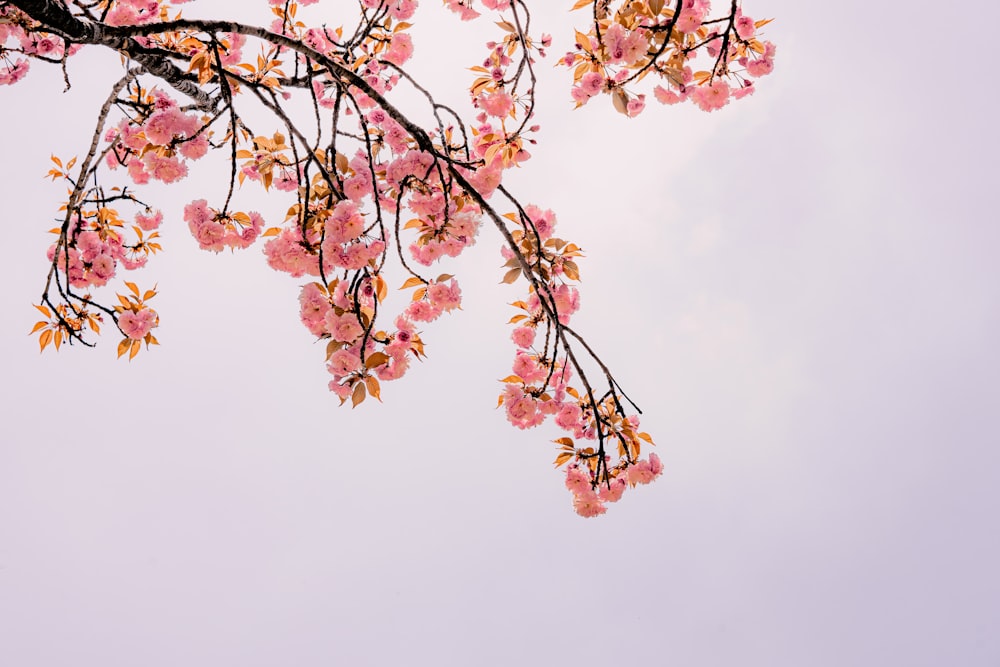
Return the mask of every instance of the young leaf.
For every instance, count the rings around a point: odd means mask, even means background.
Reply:
[[[367,376],[365,379],[365,385],[369,394],[381,402],[380,395],[380,386],[376,377],[372,376]]]
[[[399,289],[401,290],[425,284],[425,282],[423,279],[416,277],[409,277],[403,284]]]
[[[514,283],[521,274],[521,268],[516,268],[508,271],[501,282],[503,284],[510,284]]]
[[[389,359],[388,355],[382,352],[374,352],[366,357],[365,363],[366,369],[373,369],[386,363]]]
[[[53,335],[52,329],[50,329],[42,332],[42,333],[39,339],[40,351],[44,351],[47,345],[51,342]]]
[[[365,383],[361,382],[357,382],[357,383],[352,394],[352,408],[364,401],[366,397],[366,390]]]

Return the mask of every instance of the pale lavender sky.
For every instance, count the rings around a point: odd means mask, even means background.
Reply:
[[[585,247],[583,309],[576,319],[642,408],[667,470],[656,484],[631,492],[599,520],[577,518],[552,462],[555,429],[513,430],[493,405],[512,353],[505,324],[520,290],[500,286],[499,237],[489,229],[454,267],[466,296],[465,310],[426,327],[429,359],[383,391],[385,404],[343,410],[327,390],[321,350],[297,321],[297,281],[267,269],[256,248],[240,255],[201,253],[177,217],[183,201],[222,193],[222,179],[210,168],[162,193],[175,217],[163,229],[167,251],[134,277],[160,286],[161,347],[129,363],[114,360],[116,338],[40,356],[30,330],[61,187],[42,179],[50,155],[82,152],[108,77],[71,61],[72,92],[62,96],[59,72],[36,66],[26,82],[0,91],[5,143],[0,178],[8,252],[1,266],[0,505],[0,665],[15,667],[432,665],[939,666],[1000,666],[1000,443],[998,229],[995,203],[997,136],[986,38],[962,38],[965,28],[990,29],[1000,17],[994,2],[971,2],[945,17],[936,3],[746,1],[748,14],[779,19],[766,30],[779,47],[776,73],[760,83],[757,95],[712,114],[655,105],[631,122],[600,99],[571,114],[563,73],[542,65],[541,146],[510,184],[522,198],[556,210],[562,235]],[[445,101],[462,104],[468,73],[444,48],[464,26],[426,0],[418,18],[417,62]],[[568,2],[546,2],[535,17],[565,50]]]

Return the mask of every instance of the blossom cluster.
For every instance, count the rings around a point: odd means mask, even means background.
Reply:
[[[107,4],[107,12],[103,20],[109,25],[118,26],[146,24],[167,18],[171,4],[183,4],[191,0],[110,0]]]
[[[628,488],[650,483],[662,474],[662,462],[655,453],[650,453],[647,459],[639,460],[625,468],[621,473],[607,479],[602,483],[595,484],[593,474],[585,464],[573,463],[567,466],[565,484],[573,496],[573,507],[578,514],[585,517],[593,517],[606,513],[606,503],[617,502]]]
[[[184,207],[183,218],[188,224],[190,231],[198,243],[200,248],[218,253],[225,248],[242,249],[249,247],[259,236],[263,227],[263,218],[256,212],[227,214],[209,207],[205,199],[192,201]]]
[[[511,336],[516,348],[511,374],[503,379],[504,389],[498,401],[511,425],[523,429],[539,426],[551,417],[555,425],[572,436],[555,440],[562,450],[556,460],[557,466],[574,460],[567,473],[567,486],[572,492],[574,509],[584,517],[595,516],[606,511],[605,503],[618,501],[627,486],[647,483],[659,475],[662,467],[654,453],[645,460],[640,458],[643,442],[653,444],[650,435],[639,431],[638,415],[625,417],[615,395],[596,403],[590,386],[574,386],[572,367],[566,353],[560,358],[560,345],[565,346],[565,329],[580,306],[578,289],[570,283],[580,280],[577,259],[583,254],[578,247],[554,236],[557,222],[554,212],[531,205],[524,207],[524,217],[508,216],[522,224],[513,234],[517,246],[501,248],[508,270],[503,282],[515,282],[530,271],[538,280],[530,285],[528,298],[511,304],[521,311],[509,320],[514,327]],[[606,452],[605,443],[617,443],[615,459]],[[576,440],[597,441],[597,447],[577,445]]]
[[[451,11],[459,15],[462,20],[470,20],[479,17],[480,13],[475,10],[473,0],[444,0],[445,6]],[[511,0],[479,0],[485,9],[498,11],[510,9]]]
[[[135,223],[131,228],[137,239],[128,244],[124,230],[125,223],[114,208],[101,207],[94,209],[84,209],[68,230],[67,234],[69,238],[67,243],[52,243],[47,252],[48,258],[58,270],[66,273],[70,285],[80,288],[101,287],[114,277],[119,266],[127,270],[139,269],[145,265],[149,255],[161,249],[156,240],[158,236],[157,228],[162,220],[162,215],[159,211],[141,212],[135,215]],[[59,234],[61,230],[54,228],[53,232]],[[147,236],[143,232],[153,232]]]
[[[116,209],[104,205],[93,208],[80,208],[77,215],[65,229],[58,228],[50,230],[60,238],[47,249],[48,259],[71,287],[87,290],[104,286],[115,276],[119,268],[134,270],[144,267],[149,256],[161,250],[158,228],[164,219],[160,211],[147,209],[137,212],[130,229],[135,239],[128,241],[125,222]],[[118,294],[120,304],[111,311],[119,328],[125,337],[123,344],[144,340],[147,344],[157,344],[149,331],[158,325],[157,313],[145,306],[144,300],[152,297],[156,291],[148,291],[141,299],[134,283],[126,283],[136,298]],[[56,309],[57,316],[48,311],[51,320],[47,325],[55,337],[40,339],[43,350],[49,339],[58,345],[63,337],[69,335],[80,336],[85,327],[100,333],[101,316],[85,307],[71,311],[63,305]],[[51,170],[50,175],[60,176],[62,165],[58,158],[52,158],[61,168]],[[138,345],[127,349],[134,358]],[[35,332],[43,329],[36,324]],[[83,303],[91,302],[88,295]],[[119,357],[124,353],[120,346]]]
[[[630,117],[638,115],[645,107],[646,94],[629,90],[650,75],[661,81],[653,89],[654,97],[664,105],[690,101],[704,111],[713,111],[754,92],[754,79],[773,71],[775,44],[758,39],[757,31],[770,20],[755,21],[738,8],[721,18],[710,18],[711,0],[680,0],[680,12],[663,0],[607,3],[596,0],[582,0],[573,7],[578,9],[598,4],[591,9],[595,19],[588,32],[577,31],[575,46],[558,63],[573,70],[574,82],[571,92],[578,108],[599,94],[610,94],[617,110]],[[695,70],[693,66],[703,53],[711,60],[708,69]]]
[[[52,309],[41,307],[51,320],[43,327],[36,324],[35,331],[51,331],[51,336],[41,338],[42,350],[51,339],[57,348],[65,336],[80,338],[85,327],[99,334],[101,315],[92,310],[89,292],[94,288],[105,286],[117,274],[118,269],[135,270],[144,267],[149,256],[161,250],[158,230],[163,220],[162,213],[141,204],[133,195],[122,193],[115,197],[120,203],[140,206],[130,226],[98,187],[91,192],[91,198],[73,208],[64,225],[50,230],[58,239],[47,249],[47,256],[61,282],[65,282],[67,290],[74,288],[88,291],[80,306],[69,308],[64,303]],[[53,167],[47,174],[50,178],[72,181],[71,171],[76,163],[75,158],[65,163],[57,157],[52,156]],[[116,314],[115,319],[126,338],[137,337],[130,334],[142,333],[136,338],[145,338],[149,329],[135,328],[127,316],[124,325]],[[157,324],[154,318],[144,320],[151,328]],[[108,313],[114,314],[119,311],[104,309]],[[119,295],[121,304],[126,297]],[[141,303],[134,310],[141,311]]]
[[[511,320],[515,356],[498,401],[511,425],[524,430],[550,421],[562,432],[555,466],[566,465],[566,482],[578,514],[596,517],[629,488],[649,483],[663,473],[660,459],[643,448],[652,444],[607,368],[570,325],[580,308],[578,246],[557,236],[554,212],[518,202],[502,185],[505,173],[531,159],[536,61],[553,44],[551,36],[528,34],[528,3],[492,0],[443,0],[463,20],[479,17],[479,8],[500,13],[500,37],[486,43],[486,55],[476,63],[469,92],[476,119],[468,124],[453,109],[438,103],[405,70],[415,51],[409,28],[418,0],[360,0],[357,27],[306,24],[303,10],[319,0],[266,0],[274,16],[270,34],[251,26],[189,22],[184,30],[158,32],[155,26],[127,31],[143,53],[142,68],[132,63],[102,110],[93,146],[75,175],[57,159],[50,174],[71,184],[65,219],[49,252],[57,287],[36,307],[47,319],[35,324],[41,348],[82,339],[84,328],[98,334],[103,315],[111,316],[122,335],[117,355],[133,358],[143,345],[155,345],[159,314],[147,304],[157,293],[128,282],[114,305],[101,305],[90,291],[107,285],[122,270],[140,269],[158,249],[162,214],[138,199],[134,185],[178,182],[188,175],[190,163],[219,148],[230,162],[228,192],[221,207],[201,197],[184,205],[181,216],[199,247],[212,252],[247,248],[263,236],[265,261],[272,269],[310,280],[299,291],[299,319],[310,334],[324,342],[330,391],[355,406],[371,396],[381,401],[381,383],[401,378],[425,353],[422,326],[462,307],[462,291],[454,275],[430,268],[458,256],[475,243],[482,220],[491,220],[503,235],[504,283],[527,282],[527,291]],[[573,70],[572,98],[580,107],[598,94],[610,94],[617,109],[630,117],[644,111],[646,94],[632,90],[649,77],[658,81],[651,93],[666,105],[688,100],[708,112],[753,92],[753,80],[772,71],[776,48],[757,34],[768,21],[755,21],[738,9],[712,19],[708,0],[579,0],[573,9],[590,8],[593,22],[558,63]],[[56,63],[75,51],[8,2],[0,2],[0,85],[23,79],[30,59]],[[72,0],[59,5],[77,19],[113,26],[147,26],[181,17],[170,9],[188,0]],[[232,204],[238,187],[258,187],[291,200],[283,220],[269,228],[260,214]],[[408,84],[428,101],[430,124],[422,128],[393,106],[386,94]],[[260,118],[243,116],[244,100],[256,100],[274,124],[265,134],[251,131]],[[389,269],[403,274],[401,306],[389,298]],[[593,386],[580,359],[600,366],[607,388]],[[129,179],[129,185],[108,186],[99,168]],[[131,224],[117,211],[136,207]],[[500,214],[498,199],[510,204],[511,213]],[[171,86],[193,101],[181,104]],[[157,88],[144,82],[159,76]],[[698,70],[702,55],[711,63]]]
[[[59,62],[65,55],[65,43],[58,36],[37,30],[38,24],[12,6],[4,4],[0,6],[0,85],[12,85],[23,79],[29,70],[29,58],[43,59],[52,62]]]
[[[0,85],[11,85],[21,80],[29,72],[30,58],[58,64],[65,56],[72,56],[82,47],[78,44],[72,44],[67,52],[63,38],[39,29],[40,25],[14,6],[4,3],[0,7]],[[141,25],[169,19],[172,6],[187,3],[191,0],[102,0],[89,6],[96,5],[102,17],[102,22],[111,26]],[[307,0],[302,4],[310,4],[319,0]]]
[[[323,168],[329,175],[316,174],[310,181],[302,182],[304,165],[287,165],[297,173],[299,202],[291,207],[283,229],[275,229],[264,250],[269,266],[294,276],[311,275],[322,279],[304,286],[300,295],[300,318],[311,334],[327,341],[327,367],[333,378],[329,388],[341,398],[356,404],[369,395],[380,396],[380,383],[403,377],[412,359],[423,357],[423,345],[416,324],[429,322],[461,306],[461,291],[455,278],[447,274],[428,279],[414,273],[401,289],[413,289],[410,302],[392,318],[393,326],[385,331],[376,322],[385,319],[385,282],[381,274],[392,235],[412,235],[413,240],[406,245],[408,257],[419,265],[430,266],[446,257],[455,257],[475,241],[482,213],[466,191],[444,177],[434,155],[420,149],[413,137],[381,109],[374,109],[358,119],[372,146],[370,153],[359,147],[352,159],[340,154]],[[272,164],[288,163],[280,144],[275,143]],[[397,223],[388,230],[385,218],[391,215]]]
[[[499,152],[503,168],[522,162],[530,157],[523,144],[536,142],[527,138],[527,134],[539,131],[537,125],[528,125],[533,115],[534,95],[534,76],[531,72],[535,56],[544,57],[546,48],[552,44],[552,37],[546,33],[536,38],[521,29],[523,17],[509,0],[481,0],[484,8],[495,11],[512,11],[512,17],[500,16],[504,19],[496,23],[504,31],[500,39],[486,42],[487,55],[481,62],[469,68],[477,75],[470,87],[472,105],[482,111],[477,117],[478,125],[471,128],[477,136],[477,155],[485,160],[487,165],[492,163],[494,153]],[[466,21],[481,16],[474,8],[472,0],[446,0],[446,6]],[[480,146],[484,143],[493,149],[486,156]]]
[[[140,91],[133,96],[134,104],[141,110],[136,115],[123,118],[116,127],[108,130],[104,139],[111,145],[106,155],[106,164],[111,169],[125,166],[132,181],[137,184],[147,184],[151,178],[166,183],[173,183],[185,177],[188,173],[187,160],[198,160],[206,154],[209,148],[210,132],[204,129],[205,119],[196,113],[183,111],[173,99],[162,91],[155,90],[144,97]]]

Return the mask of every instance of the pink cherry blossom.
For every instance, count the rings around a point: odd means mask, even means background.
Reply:
[[[556,218],[554,212],[549,209],[544,210],[534,205],[527,205],[525,210],[535,230],[542,241],[546,240],[552,236],[556,223]]]
[[[181,179],[187,175],[188,171],[187,166],[174,157],[163,157],[154,152],[148,152],[143,159],[147,173],[154,178],[165,183],[172,183]]]
[[[539,364],[535,355],[530,354],[522,350],[516,352],[512,369],[514,374],[518,376],[528,384],[535,383],[544,380],[547,375],[547,371],[545,367]]]
[[[749,40],[754,36],[756,28],[753,19],[748,16],[742,14],[742,10],[737,10],[738,17],[734,23],[734,28],[738,36],[744,40]]]
[[[628,481],[632,484],[647,484],[651,482],[662,473],[663,468],[660,459],[655,453],[651,453],[647,460],[640,460],[628,467],[627,472]]]
[[[601,500],[605,502],[617,502],[622,496],[627,487],[625,480],[619,477],[613,479],[607,484],[601,484],[598,490],[598,495]]]
[[[158,323],[158,316],[155,310],[147,308],[143,308],[136,312],[129,310],[124,311],[118,318],[118,326],[127,337],[134,340],[142,340]]]
[[[579,427],[583,412],[579,405],[575,404],[567,404],[562,406],[556,415],[555,420],[556,424],[565,430],[574,431]]]
[[[28,71],[29,67],[28,61],[24,59],[18,59],[13,61],[12,65],[4,63],[0,65],[0,85],[12,85],[24,78]]]
[[[406,33],[397,33],[393,37],[388,49],[383,56],[384,59],[396,65],[403,65],[409,60],[413,53],[413,45],[411,36]]]
[[[631,64],[644,55],[647,48],[647,37],[641,29],[627,31],[620,23],[614,22],[603,34],[603,42],[608,55],[607,63],[616,63]]]
[[[499,118],[503,118],[509,115],[514,110],[514,101],[510,94],[503,91],[499,91],[482,97],[480,101],[480,105],[488,115]]]
[[[158,229],[163,220],[162,212],[158,210],[154,210],[147,213],[137,213],[135,217],[136,224],[144,231],[153,231]]]
[[[728,103],[730,95],[730,86],[722,79],[716,79],[713,83],[706,85],[699,86],[692,92],[691,96],[698,107],[705,111],[711,111],[720,109]]]
[[[740,99],[746,96],[751,95],[755,92],[755,88],[752,82],[748,80],[739,88],[732,91],[731,94],[734,99]]]
[[[438,318],[441,313],[441,309],[435,307],[427,301],[414,301],[408,306],[404,312],[405,316],[413,321],[426,322],[430,322]]]
[[[591,477],[589,472],[583,468],[577,462],[567,466],[566,471],[565,487],[575,495],[579,495],[587,493],[591,491]]]
[[[605,82],[604,76],[598,72],[589,72],[584,74],[580,83],[580,88],[587,96],[593,96],[599,93],[603,87]]]
[[[471,8],[471,0],[445,0],[445,5],[452,11],[458,13],[463,21],[471,20],[479,16],[480,13]]]
[[[571,315],[577,311],[580,306],[579,293],[577,288],[562,284],[552,291],[559,319],[562,324],[568,324]]]
[[[364,330],[358,320],[358,316],[352,312],[348,312],[338,316],[335,311],[331,310],[326,313],[325,321],[326,329],[330,334],[334,341],[351,342],[361,336]]]
[[[523,326],[515,329],[512,333],[511,337],[517,347],[525,348],[529,348],[533,343],[535,336],[535,331],[532,327]]]
[[[313,335],[320,336],[327,332],[325,324],[326,313],[332,312],[328,298],[317,283],[309,283],[302,287],[299,297],[300,309],[300,320]]]
[[[102,254],[94,258],[91,264],[91,283],[97,286],[105,284],[115,274],[116,264],[115,260],[110,255]]]
[[[330,372],[337,376],[345,376],[350,374],[359,369],[361,365],[360,356],[345,348],[341,348],[332,354],[328,362],[328,368]]]
[[[641,113],[645,107],[645,95],[641,95],[629,99],[626,109],[628,117],[634,117]]]
[[[581,516],[588,518],[598,516],[604,514],[607,510],[601,499],[591,489],[587,492],[574,495],[573,504],[575,511]]]
[[[447,312],[460,307],[461,301],[461,291],[456,280],[452,279],[449,283],[432,283],[427,286],[427,296],[432,306],[441,310]]]
[[[773,60],[768,58],[759,58],[749,60],[745,65],[748,74],[755,77],[759,77],[764,76],[772,72],[774,68]]]

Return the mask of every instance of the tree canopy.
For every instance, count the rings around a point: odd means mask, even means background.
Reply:
[[[483,221],[498,231],[506,264],[500,279],[525,288],[510,320],[515,359],[498,401],[512,425],[526,430],[550,419],[567,434],[554,442],[577,513],[596,517],[632,487],[650,482],[663,472],[650,435],[640,429],[637,407],[571,319],[578,310],[581,248],[566,237],[552,210],[521,200],[504,185],[504,173],[527,162],[539,131],[534,119],[537,64],[554,41],[533,26],[529,0],[444,0],[462,21],[492,14],[497,33],[480,54],[457,54],[470,63],[469,95],[476,114],[468,120],[438,98],[406,69],[415,49],[410,29],[419,18],[417,0],[358,0],[349,20],[337,26],[321,22],[322,0],[268,0],[274,19],[266,28],[230,20],[187,19],[178,8],[182,0],[4,0],[0,2],[0,84],[17,84],[37,61],[62,68],[67,87],[73,83],[67,60],[84,46],[108,48],[122,55],[122,72],[98,111],[94,132],[79,158],[52,157],[51,178],[65,181],[68,192],[48,255],[49,267],[34,329],[41,349],[69,344],[93,345],[93,337],[112,327],[119,332],[118,356],[131,358],[157,342],[156,288],[125,277],[162,250],[158,230],[165,216],[141,188],[151,182],[174,183],[187,177],[189,164],[215,152],[221,159],[224,196],[186,203],[182,218],[202,250],[246,249],[261,239],[268,266],[306,281],[299,296],[301,323],[323,342],[331,392],[354,406],[381,395],[383,383],[401,378],[414,360],[425,358],[423,326],[462,305],[458,278],[434,268],[440,259],[457,256],[476,241]],[[689,103],[710,112],[755,92],[754,80],[772,71],[775,47],[757,34],[768,20],[753,20],[735,0],[714,14],[709,0],[581,0],[572,7],[585,25],[573,31],[573,45],[556,63],[567,70],[569,98],[577,107],[604,96],[627,118],[645,112],[647,95],[666,105]],[[258,187],[289,202],[285,219],[268,221],[239,203],[242,187]],[[393,98],[402,88],[424,99],[429,124],[403,112]],[[409,295],[405,305],[393,311],[388,295],[394,287]]]

